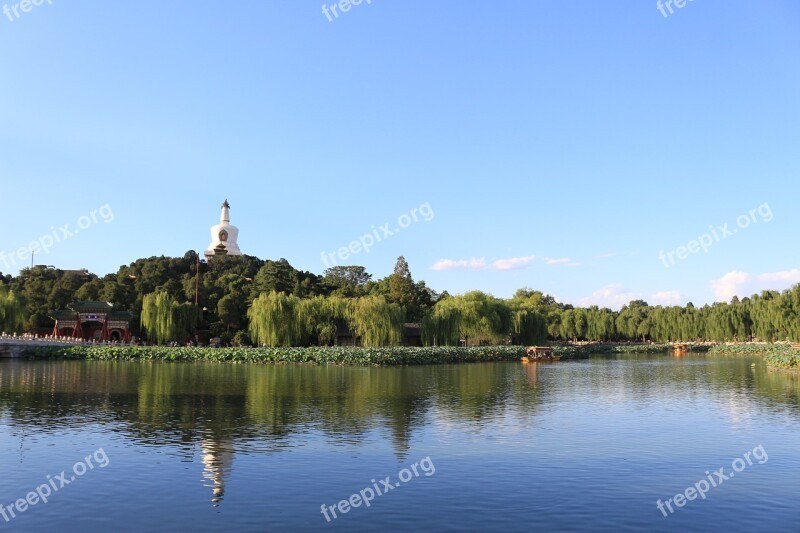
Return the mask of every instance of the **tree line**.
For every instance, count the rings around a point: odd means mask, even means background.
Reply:
[[[332,345],[341,333],[348,333],[364,346],[389,346],[402,344],[405,323],[420,324],[424,345],[537,344],[553,341],[720,341],[800,341],[800,285],[784,292],[768,291],[739,300],[702,306],[651,306],[639,299],[616,311],[595,306],[583,308],[557,302],[552,296],[530,289],[520,289],[509,299],[500,299],[479,290],[457,295],[434,291],[422,281],[414,281],[405,258],[399,257],[392,274],[377,281],[362,266],[336,266],[319,275],[295,269],[287,260],[262,260],[252,256],[215,258],[207,263],[190,250],[182,258],[150,257],[119,268],[117,273],[100,277],[84,271],[65,271],[42,266],[22,270],[17,278],[0,273],[0,331],[48,332],[54,326],[47,313],[76,301],[108,301],[140,318],[133,333],[159,343],[184,342],[200,332],[229,344],[285,346]]]

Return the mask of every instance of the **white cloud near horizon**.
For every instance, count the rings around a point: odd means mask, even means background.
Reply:
[[[453,259],[441,259],[429,268],[438,271],[461,270],[493,270],[504,271],[521,269],[526,268],[534,261],[535,255],[495,260],[489,265],[484,258],[475,258],[455,260]]]
[[[486,263],[484,258],[473,258],[461,260],[443,259],[436,262],[431,268],[432,270],[443,271],[463,269],[466,270],[479,270],[486,267]]]
[[[683,305],[683,298],[678,291],[660,291],[651,295],[650,300],[648,303],[652,305],[662,305],[666,306]]]
[[[754,275],[746,272],[734,271],[729,272],[718,279],[712,280],[710,284],[716,300],[728,302],[735,296],[742,298],[751,296],[765,290],[772,290],[781,291],[787,289],[800,282],[800,269],[795,268],[787,271],[781,271]]]
[[[617,311],[623,306],[628,304],[634,300],[643,299],[639,293],[626,290],[622,283],[607,285],[599,289],[588,296],[578,299],[574,304],[581,307],[587,307],[592,305],[596,305],[602,308],[607,307],[613,310]],[[678,291],[659,291],[649,296],[651,297],[647,300],[649,305],[662,305],[667,306],[683,304],[683,297]]]
[[[630,292],[625,290],[622,284],[610,284],[594,292],[588,296],[578,299],[575,304],[581,307],[587,307],[592,305],[596,305],[600,307],[607,307],[613,310],[619,310],[622,306],[628,304],[631,300],[641,299],[637,293]]]
[[[552,266],[556,265],[573,266],[579,266],[579,263],[572,261],[570,258],[567,257],[563,258],[545,258],[545,263]]]
[[[497,270],[511,270],[525,268],[531,264],[536,257],[532,255],[530,256],[506,259],[500,259],[495,261],[491,264],[491,268]]]

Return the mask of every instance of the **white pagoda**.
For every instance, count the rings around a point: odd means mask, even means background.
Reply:
[[[211,243],[204,254],[207,259],[217,256],[241,256],[243,255],[238,246],[238,228],[230,224],[230,206],[226,198],[221,207],[220,223],[211,227]]]

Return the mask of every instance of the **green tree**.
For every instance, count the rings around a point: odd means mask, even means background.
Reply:
[[[416,287],[410,272],[409,266],[404,257],[401,256],[397,259],[393,274],[389,276],[388,285],[388,301],[402,306],[406,311],[408,316],[411,321],[416,321],[421,318],[419,301],[417,297]]]
[[[343,297],[356,297],[364,295],[364,291],[365,285],[371,280],[372,275],[368,273],[364,267],[360,266],[335,266],[324,271],[322,282],[328,292],[335,295]]]
[[[241,316],[239,308],[235,299],[232,295],[229,294],[222,297],[217,304],[217,314],[220,320],[229,332],[233,329],[236,330],[240,327],[241,320]]]
[[[426,344],[455,345],[463,339],[468,346],[471,341],[474,345],[485,343],[505,344],[512,330],[512,321],[511,310],[506,302],[480,291],[472,291],[463,295],[445,298],[439,301],[424,321],[424,339]]]
[[[254,300],[248,312],[248,317],[250,321],[249,331],[251,339],[259,345],[276,347],[295,346],[301,344],[303,335],[303,328],[296,311],[300,301],[296,296],[280,292],[272,291],[262,294]]]
[[[397,346],[402,344],[403,336],[403,327],[406,316],[405,311],[399,304],[387,302],[382,296],[369,296],[352,300],[348,316],[348,324],[362,345],[368,347],[391,346]]]
[[[198,316],[198,308],[192,303],[180,303],[176,301],[166,292],[158,292],[146,295],[143,299],[143,307],[141,315],[141,324],[148,338],[155,341],[159,344],[164,344],[170,342],[183,342],[189,338],[197,324]]]
[[[24,321],[24,310],[20,301],[15,295],[13,291],[4,284],[0,284],[0,332],[13,333],[20,333],[23,327]]]
[[[260,294],[272,292],[283,292],[287,294],[292,294],[299,282],[297,272],[286,259],[281,259],[277,261],[268,260],[258,272],[255,277],[253,285],[253,290],[256,294]]]

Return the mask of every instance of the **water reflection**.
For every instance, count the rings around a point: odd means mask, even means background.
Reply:
[[[41,437],[61,431],[102,426],[141,446],[167,446],[190,458],[199,445],[203,484],[209,489],[213,506],[221,505],[237,453],[278,453],[289,448],[303,448],[322,434],[332,446],[362,446],[376,431],[386,434],[399,461],[405,461],[415,435],[431,424],[456,426],[482,438],[481,430],[492,421],[492,438],[500,438],[541,422],[540,413],[551,413],[556,407],[588,396],[595,405],[628,406],[665,400],[686,401],[699,394],[710,394],[715,402],[722,402],[734,424],[749,424],[754,400],[797,417],[800,394],[798,375],[767,370],[760,361],[753,367],[753,359],[657,358],[646,356],[579,362],[516,364],[510,363],[394,368],[370,368],[204,364],[85,362],[38,362],[4,361],[0,363],[0,417],[13,434],[35,434]]]
[[[208,439],[218,443],[235,441],[273,451],[280,450],[312,427],[342,442],[357,442],[367,433],[377,428],[389,428],[398,457],[406,452],[415,429],[421,428],[434,404],[460,418],[480,421],[510,403],[526,405],[530,411],[538,401],[538,396],[517,365],[499,365],[489,373],[483,365],[398,368],[368,368],[90,362],[6,362],[0,365],[0,407],[13,426],[34,426],[46,432],[67,424],[89,424],[100,420],[124,423],[126,433],[144,445],[189,444]]]
[[[512,404],[525,404],[527,412],[534,412],[538,398],[516,365],[500,365],[489,373],[483,365],[397,368],[369,368],[195,364],[88,362],[32,362],[6,361],[0,364],[0,414],[11,431],[34,432],[43,437],[68,429],[72,431],[103,425],[139,446],[169,446],[184,458],[192,457],[199,446],[203,483],[211,491],[211,503],[217,507],[224,499],[226,479],[231,473],[236,452],[274,453],[306,445],[312,433],[325,435],[332,446],[362,446],[376,431],[387,434],[399,462],[405,460],[414,434],[423,428],[435,409],[459,420],[479,423]]]
[[[225,479],[232,469],[234,455],[232,442],[221,443],[210,439],[203,439],[201,442],[202,458],[201,459],[204,466],[203,477],[207,482],[205,486],[211,489],[212,495],[211,502],[216,508],[224,498],[225,490]]]

